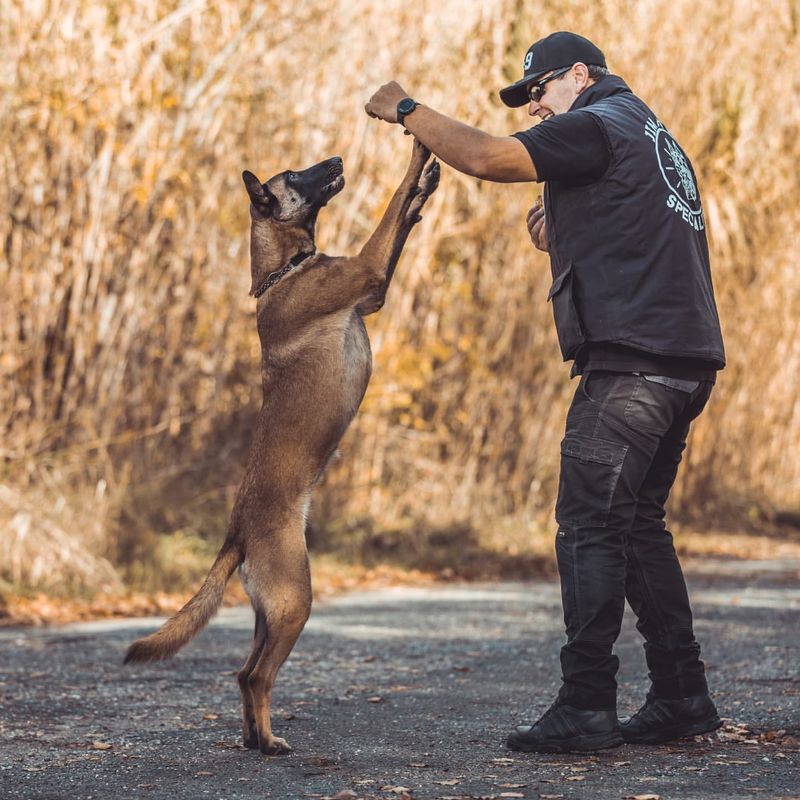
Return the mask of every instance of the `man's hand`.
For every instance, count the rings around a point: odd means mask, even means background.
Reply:
[[[530,237],[532,242],[536,248],[544,252],[549,252],[549,245],[545,220],[545,211],[543,205],[538,201],[529,211],[527,217],[527,225]]]
[[[371,117],[380,119],[390,123],[397,123],[397,104],[404,98],[409,96],[401,86],[395,80],[384,85],[374,93],[366,105],[365,108],[366,113]]]

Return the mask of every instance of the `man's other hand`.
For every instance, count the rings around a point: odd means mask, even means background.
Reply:
[[[397,123],[397,104],[403,99],[409,96],[401,86],[396,81],[391,81],[382,86],[374,93],[366,105],[365,108],[366,113],[371,117],[380,119],[390,123]]]
[[[549,252],[549,245],[545,221],[545,212],[544,207],[537,202],[529,211],[527,217],[527,225],[530,237],[532,242],[536,248],[544,252]]]

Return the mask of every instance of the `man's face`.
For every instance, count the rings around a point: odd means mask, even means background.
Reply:
[[[543,87],[544,92],[538,101],[530,100],[528,111],[530,116],[538,116],[543,120],[568,111],[571,106],[584,87],[579,85],[580,81],[576,80],[575,67],[564,74],[545,83]],[[541,77],[540,81],[552,75],[554,70]]]

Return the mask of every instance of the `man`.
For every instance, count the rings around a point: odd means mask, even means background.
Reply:
[[[488,181],[546,181],[544,207],[534,206],[527,219],[533,245],[550,253],[553,281],[549,294],[563,357],[581,378],[568,414],[556,508],[556,547],[568,641],[561,651],[562,685],[554,704],[535,724],[517,728],[507,739],[510,749],[542,752],[593,751],[627,742],[656,743],[713,730],[721,724],[708,691],[684,579],[664,518],[664,504],[673,485],[691,421],[702,412],[725,358],[711,280],[703,214],[694,173],[688,158],[652,111],[618,77],[608,74],[603,53],[586,38],[561,31],[534,43],[525,55],[522,78],[499,93],[506,106],[522,107],[542,120],[535,128],[498,138],[456,121],[412,100],[395,81],[380,88],[365,106],[368,115],[402,125],[453,168]],[[618,635],[626,597],[638,618],[638,629],[644,636],[651,686],[644,706],[629,721],[617,721],[614,643]]]

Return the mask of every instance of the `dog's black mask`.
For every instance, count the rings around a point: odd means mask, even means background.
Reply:
[[[293,189],[305,198],[310,206],[319,208],[323,206],[344,187],[343,164],[342,159],[338,156],[326,160],[299,172],[289,171],[284,174],[286,185],[289,189]]]
[[[302,171],[285,171],[269,179],[266,183],[262,184],[254,174],[248,171],[243,172],[243,178],[256,213],[260,216],[313,229],[318,211],[344,187],[343,164],[341,157],[333,157]]]

